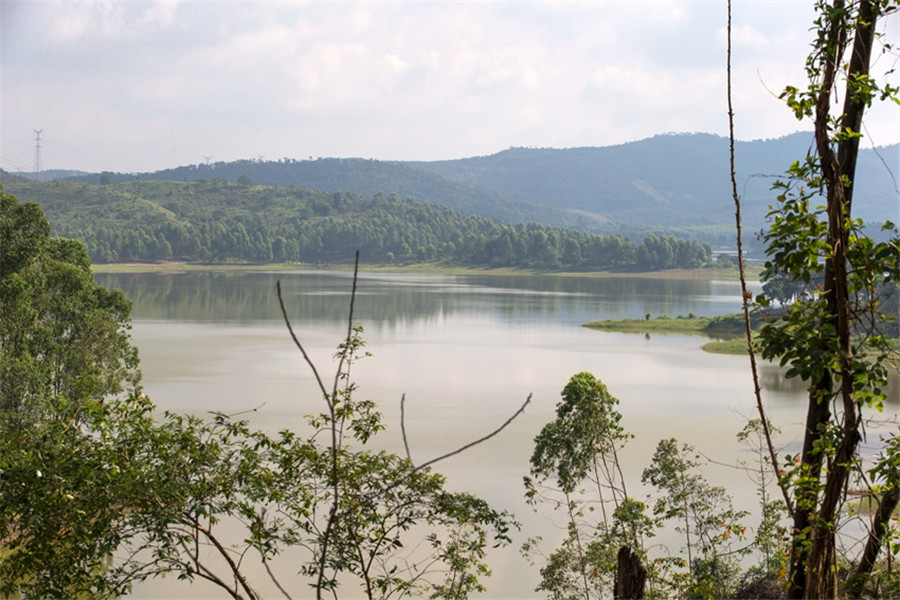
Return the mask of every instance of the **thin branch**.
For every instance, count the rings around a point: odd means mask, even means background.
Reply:
[[[247,409],[240,411],[225,414],[226,418],[233,419],[238,416],[251,413],[255,413],[267,404],[264,402],[253,408]],[[209,414],[217,415],[215,414],[223,414],[225,413],[218,413],[215,411],[213,411]]]
[[[750,302],[753,296],[747,285],[743,253],[741,203],[737,188],[736,165],[735,155],[734,114],[732,100],[732,70],[731,66],[732,44],[732,0],[727,1],[727,94],[729,138],[730,173],[735,210],[737,255],[741,287],[745,332],[757,410],[759,414],[772,466],[775,471],[789,514],[793,515],[793,507],[787,485],[783,483],[784,475],[778,465],[778,458],[772,438],[765,407],[762,398],[753,340],[750,313]]]
[[[357,250],[355,256],[354,271],[352,281],[351,295],[348,313],[348,326],[344,346],[339,355],[339,361],[335,373],[335,377],[333,389],[333,397],[336,397],[339,384],[344,363],[353,358],[349,355],[352,351],[351,342],[353,335],[353,325],[355,302],[358,278],[359,256],[359,250]]]
[[[525,401],[519,409],[498,428],[487,435],[461,447],[458,449],[433,459],[413,468],[412,473],[420,471],[436,463],[461,453],[492,438],[498,434],[516,419],[519,415],[523,413],[525,409],[531,400],[533,394],[529,394]]]
[[[402,438],[403,440],[407,458],[411,465],[412,464],[412,460],[405,425],[405,393],[401,395],[400,408],[400,422]]]
[[[275,576],[270,567],[268,562],[265,557],[264,553],[260,552],[262,562],[270,578],[279,590],[284,595],[287,600],[293,600],[291,596],[288,593],[282,586],[279,581]]]
[[[324,397],[328,399],[328,393],[320,376],[314,364],[300,341],[294,331],[287,313],[282,293],[281,283],[279,279],[276,284],[278,300],[286,326],[295,344],[300,351],[304,359],[312,371],[316,381]]]
[[[236,588],[238,584],[250,598],[255,599],[259,597],[249,585],[245,577],[241,574],[239,565],[232,558],[228,550],[212,533],[210,529],[202,526],[199,521],[194,518],[189,519],[182,515],[181,522],[194,530],[198,533],[202,533],[207,540],[215,547],[218,553],[226,562],[235,579]],[[199,557],[199,545],[197,556]]]

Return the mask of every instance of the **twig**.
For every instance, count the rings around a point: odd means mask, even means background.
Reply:
[[[279,279],[276,284],[278,298],[283,317],[287,328],[295,344],[300,351],[304,359],[312,371],[318,385],[324,397],[328,398],[328,393],[320,376],[314,364],[300,341],[294,331],[287,313],[283,298],[281,284]]]
[[[243,410],[231,413],[220,413],[217,411],[211,411],[210,414],[214,415],[223,415],[230,419],[245,414],[254,413],[262,408],[267,404],[264,402],[253,408]]]
[[[340,352],[338,365],[335,371],[335,376],[332,394],[332,398],[336,398],[343,366],[353,356],[347,356],[352,352],[351,343],[350,343],[353,336],[353,324],[355,304],[355,300],[358,278],[359,256],[359,250],[356,251],[349,309],[348,310],[348,327],[343,350]]]
[[[268,562],[265,557],[264,553],[260,553],[262,562],[270,578],[276,586],[281,592],[288,600],[293,600],[291,596],[288,593],[282,586],[279,581],[275,576],[270,567]]]
[[[411,465],[412,461],[405,425],[405,393],[401,395],[400,408],[400,422],[402,438],[403,440],[407,458]]]

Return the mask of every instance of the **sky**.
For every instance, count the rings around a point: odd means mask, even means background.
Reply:
[[[144,172],[206,162],[351,157],[387,160],[442,160],[493,154],[510,147],[573,147],[614,145],[667,133],[700,132],[728,135],[726,84],[726,3],[722,1],[429,1],[95,1],[0,0],[0,169],[32,172],[39,130],[41,168],[89,171]],[[734,1],[733,12],[733,96],[736,138],[743,140],[776,138],[811,126],[798,122],[777,96],[787,84],[804,85],[804,62],[812,39],[813,1]],[[880,106],[867,118],[869,144],[882,145],[900,141],[897,107]],[[897,67],[897,52],[880,56],[875,68],[884,71]],[[888,20],[887,39],[900,44],[898,16]]]

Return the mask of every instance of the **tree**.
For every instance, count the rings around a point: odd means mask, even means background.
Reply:
[[[776,301],[780,306],[784,306],[810,292],[813,288],[813,284],[793,279],[790,275],[773,270],[766,273],[762,286],[762,291],[768,301]]]
[[[28,419],[42,410],[42,403],[54,396],[63,395],[74,401],[113,395],[135,388],[139,380],[136,349],[131,346],[128,333],[130,304],[120,291],[109,291],[94,282],[87,253],[81,242],[51,237],[50,228],[39,206],[32,203],[23,204],[0,189],[0,307],[3,317],[0,323],[0,405],[6,425]]]
[[[900,241],[893,223],[884,223],[890,239],[878,243],[865,236],[860,220],[851,217],[856,165],[864,112],[876,99],[897,101],[897,87],[879,83],[870,72],[873,51],[879,38],[877,27],[882,19],[899,8],[896,1],[866,0],[854,2],[818,0],[813,48],[806,65],[809,82],[805,88],[787,87],[782,96],[799,119],[811,118],[816,142],[808,157],[791,165],[786,182],[777,182],[778,206],[770,213],[771,227],[764,235],[769,255],[764,277],[789,276],[791,280],[807,284],[821,278],[822,288],[792,304],[783,317],[771,320],[761,331],[761,355],[789,366],[788,377],[798,376],[808,383],[808,409],[801,454],[779,469],[780,481],[792,518],[792,541],[788,591],[790,598],[831,598],[839,594],[837,540],[842,502],[853,485],[868,487],[872,483],[863,477],[858,448],[864,434],[863,410],[882,407],[890,347],[880,329],[895,316],[883,314],[878,291],[900,277]],[[880,502],[892,502],[896,480],[887,464],[894,464],[890,454],[897,446],[887,443],[888,458],[877,463],[869,474],[884,487]],[[882,520],[874,524],[869,535],[881,544],[887,530],[883,511],[879,511]],[[866,579],[863,568],[851,591],[861,593]],[[769,305],[765,297],[758,297],[758,305],[764,309]]]
[[[535,439],[530,476],[525,478],[526,498],[530,504],[547,503],[566,514],[568,534],[562,545],[550,554],[541,568],[542,581],[538,589],[549,592],[554,599],[572,598],[587,599],[604,597],[604,589],[611,592],[617,571],[619,548],[628,546],[639,561],[646,556],[643,544],[644,537],[652,534],[653,525],[645,515],[643,503],[627,495],[625,480],[617,455],[633,436],[624,430],[617,407],[619,400],[611,395],[605,385],[588,372],[573,375],[562,391],[562,400],[557,404],[555,420],[545,425]],[[540,539],[532,539],[522,548],[527,557],[536,557]],[[599,512],[599,519],[590,518],[593,512]]]
[[[651,464],[643,471],[642,482],[654,486],[661,494],[653,504],[653,516],[648,516],[645,503],[628,495],[618,456],[632,436],[623,428],[617,406],[619,402],[595,376],[584,372],[574,375],[562,391],[562,399],[556,406],[556,419],[545,425],[536,437],[529,477],[525,478],[526,498],[531,505],[548,504],[566,516],[567,534],[560,546],[545,557],[540,555],[539,539],[529,539],[522,550],[532,561],[542,557],[540,590],[559,600],[588,600],[616,595],[625,590],[639,590],[643,595],[645,579],[650,597],[683,597],[716,598],[726,597],[737,588],[738,559],[746,550],[732,547],[746,532],[739,522],[747,513],[735,510],[725,489],[709,485],[700,472],[701,463],[693,448],[671,439],[660,440]],[[650,556],[643,542],[668,521],[675,521],[675,529],[684,536],[687,560],[669,556]]]
[[[684,536],[688,570],[687,577],[676,575],[672,581],[681,595],[703,598],[727,598],[734,591],[739,570],[738,557],[744,552],[732,548],[732,542],[742,537],[746,529],[738,522],[748,514],[733,508],[730,497],[724,488],[709,485],[698,471],[702,464],[693,447],[685,443],[680,447],[674,438],[659,440],[650,466],[643,471],[642,482],[651,484],[664,493],[654,504],[653,513],[665,520],[675,520],[675,530]]]
[[[27,595],[65,597],[93,590],[104,596],[123,592],[103,576],[110,555],[123,535],[115,526],[121,519],[123,502],[116,492],[121,472],[107,439],[94,435],[96,423],[109,418],[117,400],[104,404],[105,398],[138,393],[137,355],[127,334],[130,305],[121,292],[110,292],[94,283],[86,251],[79,242],[51,237],[49,225],[37,204],[20,202],[0,190],[0,413],[0,593],[18,589]]]
[[[94,285],[84,248],[76,242],[51,239],[40,209],[4,195],[0,223],[3,245],[3,353],[0,358],[5,373],[23,374],[26,384],[4,387],[0,424],[0,594],[33,597],[117,597],[128,593],[135,582],[168,574],[209,581],[234,598],[260,598],[245,566],[254,556],[281,590],[284,578],[300,574],[320,597],[338,597],[340,586],[356,580],[368,599],[423,595],[435,598],[463,598],[483,589],[482,578],[489,574],[484,552],[489,544],[508,544],[512,518],[469,493],[447,491],[444,478],[430,469],[440,458],[415,466],[411,459],[365,446],[384,428],[374,401],[357,399],[349,368],[365,354],[361,327],[348,326],[347,338],[339,345],[334,383],[329,388],[311,363],[326,409],[308,418],[307,434],[284,430],[273,436],[222,413],[208,419],[168,413],[161,415],[136,386],[136,356],[127,336],[128,304],[121,295]],[[270,559],[289,548],[306,550],[306,558],[287,574],[272,572]],[[286,320],[297,347],[307,356]]]

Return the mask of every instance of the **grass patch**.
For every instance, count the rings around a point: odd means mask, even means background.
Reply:
[[[702,335],[712,338],[718,338],[704,345],[703,350],[714,353],[742,355],[747,354],[744,319],[740,313],[715,317],[680,317],[673,318],[666,316],[649,319],[626,319],[597,321],[585,324],[584,327],[605,331],[628,333],[647,333],[693,335]]]
[[[672,318],[663,316],[651,319],[627,319],[595,321],[585,324],[584,327],[599,330],[632,333],[676,333],[706,335],[705,328],[709,326],[711,319],[706,317],[685,317]]]
[[[711,341],[703,345],[702,349],[707,352],[718,354],[741,355],[748,355],[746,337],[736,337],[729,340],[717,340]]]
[[[590,322],[583,326],[599,330],[636,333],[674,333],[706,335],[710,337],[728,338],[743,335],[744,331],[744,321],[742,315],[737,314],[714,317],[679,316],[675,318],[664,316],[654,318],[636,319],[605,320]]]

